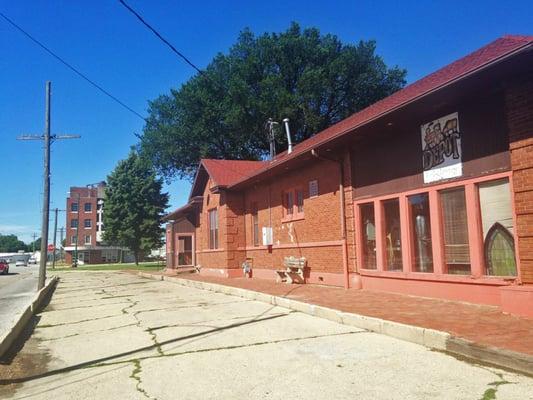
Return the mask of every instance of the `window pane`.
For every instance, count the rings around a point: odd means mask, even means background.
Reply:
[[[78,203],[71,203],[71,211],[75,212],[78,211]]]
[[[507,178],[501,180],[493,181],[479,184],[479,194],[482,222],[485,255],[486,271],[486,275],[509,276],[517,276],[513,234],[513,219],[510,186]]]
[[[254,247],[259,245],[259,233],[258,216],[258,212],[257,205],[255,202],[252,206],[252,224],[253,234],[252,232],[253,238],[253,243]]]
[[[391,271],[402,271],[402,260],[401,237],[400,222],[399,199],[391,199],[383,202],[384,217],[385,237],[386,263],[385,269]]]
[[[72,219],[71,222],[71,228],[77,228],[78,224],[78,220],[76,219]]]
[[[469,251],[468,228],[466,205],[465,191],[462,186],[461,188],[442,191],[440,195],[443,219],[445,254],[447,273],[452,274],[470,274],[470,256]]]
[[[433,272],[432,246],[431,239],[430,211],[429,206],[429,195],[426,193],[407,197],[410,210],[411,236],[414,251],[413,258],[413,267],[415,272]]]
[[[363,257],[362,264],[365,269],[377,269],[376,258],[376,241],[374,205],[373,203],[360,205],[360,210],[362,226],[362,249]]]
[[[304,201],[303,190],[297,190],[296,192],[296,196],[297,212],[299,213],[303,213],[304,211]]]
[[[293,199],[293,192],[287,192],[285,195],[286,214],[288,215],[292,215],[293,213],[293,208],[294,204]]]
[[[84,206],[84,211],[89,212],[92,210],[92,204],[90,203],[85,203]]]

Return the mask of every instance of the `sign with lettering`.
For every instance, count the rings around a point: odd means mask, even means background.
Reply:
[[[425,124],[421,126],[422,145],[423,173],[424,183],[428,183],[451,178],[457,177],[462,175],[462,160],[461,135],[459,125],[458,113],[456,112]]]

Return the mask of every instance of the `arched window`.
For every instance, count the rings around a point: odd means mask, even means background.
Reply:
[[[495,222],[491,227],[487,233],[485,241],[485,256],[488,275],[503,276],[516,276],[516,264],[514,242],[512,234],[501,224],[499,222]]]

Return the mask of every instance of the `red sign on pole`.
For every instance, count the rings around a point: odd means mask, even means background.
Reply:
[[[55,250],[55,246],[53,244],[49,244],[47,248],[48,252],[53,252]]]

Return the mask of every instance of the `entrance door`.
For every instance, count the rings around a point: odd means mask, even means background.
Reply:
[[[177,235],[177,266],[190,266],[194,265],[193,254],[193,235]]]

